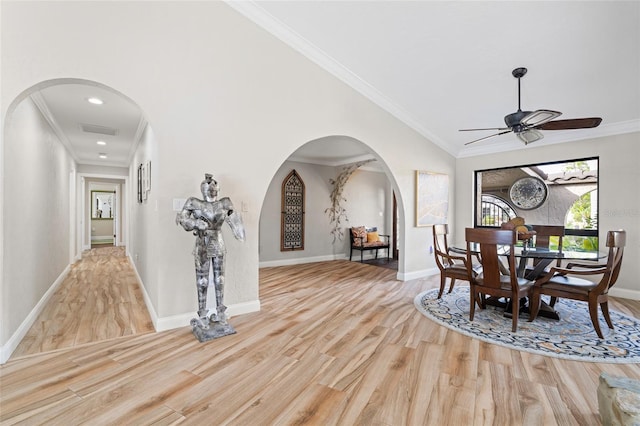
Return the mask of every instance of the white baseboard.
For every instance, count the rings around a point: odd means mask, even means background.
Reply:
[[[190,325],[190,320],[196,316],[196,311],[174,315],[166,317],[159,317],[156,312],[154,307],[144,286],[133,261],[129,253],[127,253],[130,262],[132,266],[142,293],[145,304],[149,313],[156,332],[164,331]],[[230,318],[237,315],[260,311],[260,303],[258,299],[254,301],[246,302],[228,305],[227,313]]]
[[[300,258],[284,259],[280,260],[268,261],[259,262],[259,268],[269,267],[284,266],[300,264],[320,262],[327,261],[339,260],[343,260],[349,257],[344,254],[339,254],[335,255],[330,255],[310,257]]]
[[[25,319],[20,325],[16,331],[2,347],[0,350],[0,364],[4,364],[9,358],[35,322],[51,297],[70,271],[71,265],[70,263],[62,272],[41,298]]]
[[[144,302],[149,313],[155,330],[158,331],[158,317],[155,311],[155,309],[152,303],[141,278],[137,270],[135,263],[132,258],[127,248],[126,254],[129,259],[129,262],[134,272],[140,289],[142,293]]]
[[[617,297],[627,299],[636,300],[640,300],[640,291],[636,290],[631,290],[622,288],[614,287],[609,291],[609,295],[613,297]]]
[[[181,327],[190,326],[191,319],[196,318],[197,314],[196,311],[192,312],[174,315],[173,316],[157,318],[156,332],[164,331]],[[235,316],[253,312],[257,312],[260,311],[260,303],[258,299],[254,301],[228,305],[227,313],[229,320]]]
[[[441,273],[438,268],[432,268],[430,269],[425,269],[425,270],[403,273],[398,272],[397,279],[401,281],[407,281],[426,277]]]

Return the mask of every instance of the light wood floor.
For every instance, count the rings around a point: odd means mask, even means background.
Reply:
[[[140,334],[40,354],[13,358],[0,369],[0,424],[102,424],[313,425],[554,425],[599,425],[596,391],[600,372],[640,379],[639,365],[582,363],[534,355],[480,342],[438,325],[421,315],[413,306],[414,295],[438,284],[439,276],[399,283],[394,279],[396,271],[348,261],[337,261],[262,269],[260,273],[260,298],[263,311],[231,318],[237,334],[200,344],[187,326],[167,332]],[[639,317],[640,302],[613,300],[611,308]]]
[[[126,256],[124,247],[104,245],[84,252],[81,261],[75,263],[66,277],[56,290],[44,309],[12,355],[13,358],[135,334],[153,332],[154,328],[143,299],[142,293],[135,274]]]

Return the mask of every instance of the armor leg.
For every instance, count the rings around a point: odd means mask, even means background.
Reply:
[[[216,307],[216,314],[212,315],[212,321],[218,322],[222,324],[227,324],[227,319],[226,312],[227,308],[224,304],[224,259],[223,255],[219,255],[219,256],[212,258],[214,283],[215,287]]]
[[[206,247],[203,243],[197,240],[194,252],[196,276],[196,281],[198,300],[198,316],[206,325],[208,322],[207,316],[208,310],[206,305],[207,301],[207,295],[209,282],[210,260],[207,258]]]

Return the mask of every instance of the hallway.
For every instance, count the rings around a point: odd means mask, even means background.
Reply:
[[[85,251],[81,260],[72,265],[68,274],[52,296],[44,309],[12,355],[11,359],[125,336],[154,332],[153,325],[144,302],[142,293],[133,270],[126,256],[124,247],[105,246]]]

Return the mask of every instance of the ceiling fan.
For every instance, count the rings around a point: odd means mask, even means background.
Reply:
[[[597,127],[601,123],[602,119],[598,117],[570,119],[562,120],[553,120],[562,114],[561,112],[543,109],[532,111],[521,111],[520,80],[527,72],[526,68],[521,67],[513,70],[512,75],[518,79],[518,110],[503,117],[507,127],[501,128],[485,128],[463,129],[459,131],[472,131],[493,130],[498,132],[466,143],[464,144],[467,145],[493,137],[512,132],[521,140],[526,144],[542,139],[544,135],[538,130],[561,130],[591,128]]]

